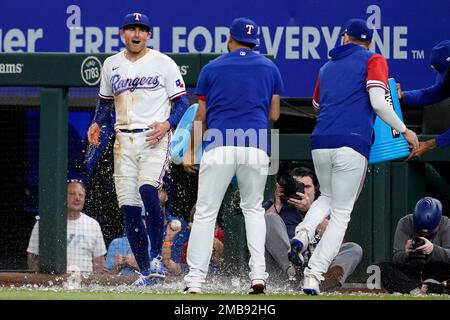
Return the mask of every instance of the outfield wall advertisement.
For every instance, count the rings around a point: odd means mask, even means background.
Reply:
[[[401,0],[391,1],[341,0],[253,1],[231,0],[220,2],[207,0],[181,1],[92,1],[44,0],[39,2],[33,1],[1,1],[0,6],[0,52],[62,52],[111,53],[124,49],[119,34],[119,26],[124,15],[133,12],[141,12],[148,15],[153,26],[153,34],[148,46],[169,53],[225,53],[229,23],[237,16],[247,16],[258,22],[260,45],[255,49],[261,53],[273,55],[281,71],[286,87],[284,97],[311,97],[317,73],[321,65],[328,60],[328,51],[340,43],[340,32],[348,19],[354,17],[363,18],[376,29],[374,38],[373,49],[388,58],[391,76],[401,83],[406,90],[431,84],[435,75],[429,65],[430,50],[435,44],[450,37],[450,25],[448,17],[450,10],[450,1],[442,0]],[[0,73],[8,72],[8,66],[0,67]]]

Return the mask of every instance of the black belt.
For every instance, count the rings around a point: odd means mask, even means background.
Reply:
[[[142,129],[134,129],[130,130],[126,129],[117,129],[121,132],[126,133],[137,133],[144,132],[149,130],[149,128],[144,128]]]

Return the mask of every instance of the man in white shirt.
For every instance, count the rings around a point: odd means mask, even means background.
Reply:
[[[101,273],[105,262],[106,247],[104,241],[102,232],[99,223],[94,219],[81,212],[84,206],[85,200],[85,187],[80,181],[71,181],[68,183],[67,198],[67,271],[78,271],[84,273]],[[27,250],[28,254],[27,260],[29,270],[39,272],[39,221],[37,221],[33,228]]]

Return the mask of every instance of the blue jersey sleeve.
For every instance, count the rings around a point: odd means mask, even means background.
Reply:
[[[435,139],[436,139],[437,145],[440,148],[445,148],[449,146],[450,146],[450,129],[448,130],[442,134],[437,136]]]
[[[94,118],[92,122],[94,122],[98,124],[100,128],[106,121],[112,117],[113,108],[114,104],[113,100],[108,100],[100,98],[97,101],[95,113]]]
[[[445,81],[426,88],[404,92],[404,97],[401,102],[411,107],[421,107],[437,103],[449,97],[450,95],[450,81]]]
[[[178,98],[174,101],[173,110],[168,120],[169,123],[171,128],[175,127],[179,122],[188,108],[189,107],[189,103],[186,95],[185,95]]]

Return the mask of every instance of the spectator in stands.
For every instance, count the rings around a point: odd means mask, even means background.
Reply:
[[[379,264],[381,275],[381,285],[390,292],[411,293],[450,293],[447,282],[450,278],[450,219],[442,215],[442,205],[439,200],[429,197],[424,197],[417,202],[413,214],[409,214],[399,220],[395,233],[393,249],[394,249],[393,262],[387,262]]]
[[[398,96],[402,104],[412,107],[421,107],[437,103],[450,97],[450,74],[448,71],[450,67],[450,40],[445,40],[434,46],[432,50],[430,60],[431,67],[438,73],[435,84],[429,87],[416,90],[402,92],[399,82],[397,85]],[[444,133],[439,135],[432,139],[421,142],[418,149],[412,151],[408,159],[415,157],[419,157],[437,147],[442,148],[450,146],[450,130],[448,130]]]
[[[67,272],[78,271],[84,273],[101,273],[104,267],[106,248],[100,226],[96,220],[88,216],[80,211],[84,208],[86,190],[82,182],[75,180],[69,180],[67,188]],[[38,272],[40,267],[39,258],[39,221],[37,221],[33,228],[27,250],[28,254],[27,260],[29,270]]]
[[[266,262],[268,267],[270,267],[269,273],[276,278],[279,277],[286,279],[295,280],[296,274],[296,268],[300,269],[304,266],[304,262],[296,259],[297,255],[288,255],[290,248],[290,241],[295,233],[295,227],[300,223],[312,204],[320,194],[320,189],[318,179],[313,171],[305,167],[299,167],[294,169],[289,173],[293,178],[304,185],[304,193],[296,192],[300,199],[292,198],[284,199],[283,189],[277,182],[276,187],[274,200],[267,201],[263,206],[266,210],[265,218],[266,220]],[[330,266],[328,272],[324,275],[325,279],[321,284],[321,291],[325,291],[342,285],[350,274],[352,273],[362,258],[362,249],[358,244],[351,242],[347,242],[342,244],[338,254]],[[326,219],[317,227],[316,234],[316,241],[310,243],[309,248],[304,254],[307,259],[310,256],[327,225],[328,220]]]

